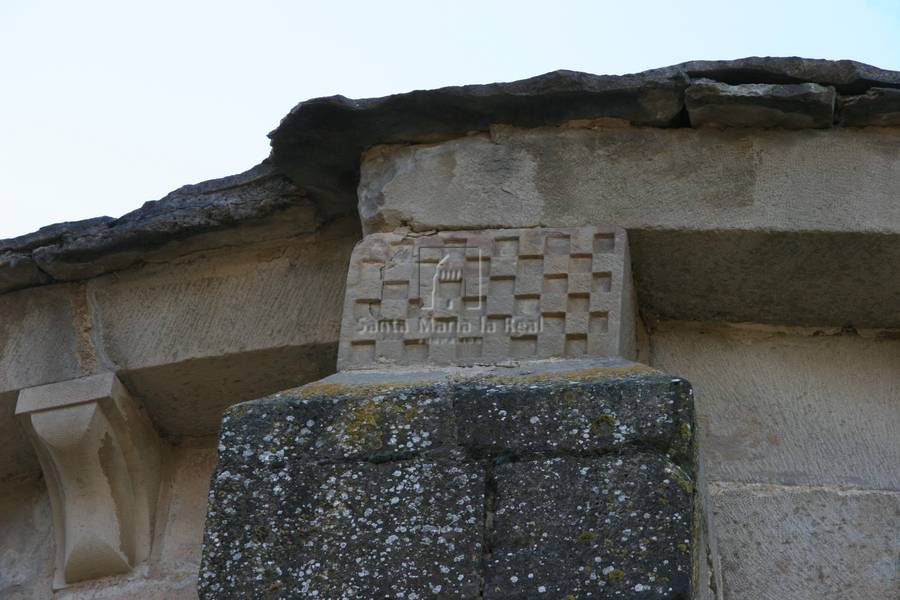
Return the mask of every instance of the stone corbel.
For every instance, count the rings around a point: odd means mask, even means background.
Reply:
[[[16,414],[36,449],[46,479],[53,513],[57,551],[54,590],[77,582],[128,572],[148,556],[151,544],[154,514],[159,482],[159,448],[157,435],[150,421],[113,373],[104,374],[22,390],[18,399]]]

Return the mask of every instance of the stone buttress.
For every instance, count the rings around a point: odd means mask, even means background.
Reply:
[[[592,226],[578,228],[464,231],[417,235],[404,232],[368,235],[355,249],[349,272],[337,374],[315,383],[230,408],[222,422],[218,466],[211,487],[200,588],[202,598],[691,598],[697,583],[701,546],[692,392],[688,382],[635,362],[638,330],[625,231],[614,227]]]

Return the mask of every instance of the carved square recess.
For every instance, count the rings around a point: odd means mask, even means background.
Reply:
[[[358,244],[353,253],[348,276],[338,360],[339,369],[422,364],[449,365],[491,364],[509,360],[598,356],[629,356],[634,347],[634,310],[626,231],[612,226],[464,231],[446,231],[425,235],[382,233],[369,235]]]

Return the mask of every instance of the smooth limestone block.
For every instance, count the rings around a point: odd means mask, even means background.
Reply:
[[[622,359],[527,362],[518,366],[343,372],[316,383],[230,408],[223,421],[217,467],[212,483],[199,587],[201,599],[259,598],[540,598],[549,597],[684,598],[696,581],[692,565],[703,544],[699,538],[691,390],[685,381]],[[490,440],[485,424],[498,430]]]
[[[557,357],[618,356],[633,358],[635,347],[635,316],[626,232],[619,228],[604,226],[570,228],[446,231],[430,235],[372,234],[354,248],[347,281],[338,363],[340,369],[372,367],[380,365],[453,364],[487,364],[501,361]]]
[[[729,600],[789,599],[796,600],[818,600],[836,598],[847,600],[900,599],[900,492],[845,490],[831,487],[779,486],[762,484],[714,483],[711,487],[711,496],[721,558],[725,597]]]

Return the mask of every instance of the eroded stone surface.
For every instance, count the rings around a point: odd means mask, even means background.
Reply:
[[[325,465],[291,464],[264,452],[245,462],[255,472],[219,469],[215,478],[214,493],[223,500],[214,503],[209,518],[214,521],[222,514],[240,514],[242,525],[226,531],[208,531],[200,588],[202,598],[258,597],[265,594],[280,598],[301,597],[331,599],[378,597],[428,598],[476,598],[478,589],[477,570],[482,555],[479,525],[483,520],[483,471],[475,465],[449,464],[420,461],[405,461],[376,465],[366,463]]]
[[[495,469],[497,493],[484,598],[688,598],[691,592],[693,479],[678,467],[657,455],[640,454],[597,458],[561,458],[501,465]]]
[[[592,227],[517,230],[447,231],[431,235],[371,234],[355,247],[347,282],[338,368],[357,368],[388,364],[475,364],[517,359],[592,356],[624,356],[632,359],[635,347],[634,302],[631,287],[626,231],[612,227]]]
[[[271,239],[272,232],[288,229],[294,233],[315,231],[319,224],[313,207],[302,190],[265,160],[245,173],[181,187],[159,200],[150,202],[118,219],[104,217],[48,226],[34,233],[0,241],[0,292],[45,283],[52,280],[65,281],[84,279],[133,265],[163,246],[189,238],[209,237],[199,247],[214,247],[222,245],[226,237],[212,235],[244,224],[252,227],[242,236],[245,242],[254,239]],[[264,224],[269,231],[252,230],[256,224]]]
[[[497,124],[530,127],[559,124],[566,121],[613,118],[643,125],[678,126],[685,88],[696,79],[711,79],[729,84],[797,84],[810,83],[835,87],[841,94],[861,94],[871,87],[900,88],[900,73],[848,60],[834,61],[787,57],[753,57],[723,61],[695,61],[625,76],[601,76],[569,71],[558,71],[516,82],[446,88],[398,94],[383,98],[354,100],[339,96],[313,99],[296,105],[271,134],[274,163],[308,191],[315,202],[331,213],[352,213],[356,202],[354,189],[359,178],[359,155],[377,144],[429,143],[481,131]]]
[[[231,408],[225,417],[219,447],[220,458],[211,490],[200,585],[202,598],[277,597],[366,598],[374,597],[437,598],[497,597],[487,586],[529,567],[547,589],[559,592],[563,576],[583,590],[616,590],[614,597],[643,598],[653,589],[654,598],[677,598],[692,582],[685,568],[694,550],[692,423],[690,389],[682,380],[627,362],[596,361],[591,369],[527,363],[505,376],[496,373],[499,368],[433,370],[407,373],[343,373],[317,383]],[[516,526],[549,532],[554,525],[547,510],[555,502],[561,506],[554,539],[535,533],[546,545],[502,559],[498,547],[516,548]],[[556,566],[568,563],[573,551],[564,542],[577,537],[575,555],[601,556],[597,578],[560,571]],[[614,533],[620,539],[615,548],[601,548],[600,536]],[[563,427],[571,433],[572,443],[549,442]],[[498,439],[488,441],[482,422],[498,425]]]
[[[587,457],[636,445],[658,449],[680,461],[691,462],[690,448],[693,432],[691,427],[693,402],[690,387],[685,381],[663,375],[599,384],[588,374],[571,373],[568,381],[538,379],[526,385],[511,385],[502,379],[474,381],[454,388],[453,394],[460,444],[478,455],[509,454],[519,457],[536,457],[563,453]]]
[[[19,395],[15,413],[37,452],[50,495],[56,539],[57,561],[54,590],[83,581],[129,572],[149,555],[159,487],[159,438],[142,409],[111,372],[99,375],[23,390]]]
[[[843,126],[900,126],[900,89],[886,88],[872,88],[864,94],[856,96],[850,96],[843,99],[840,109],[840,121]]]
[[[826,128],[832,126],[836,93],[833,88],[812,83],[794,84],[751,84],[731,85],[710,80],[697,80],[685,90],[685,104],[693,127],[774,127],[798,129],[807,128]]]

